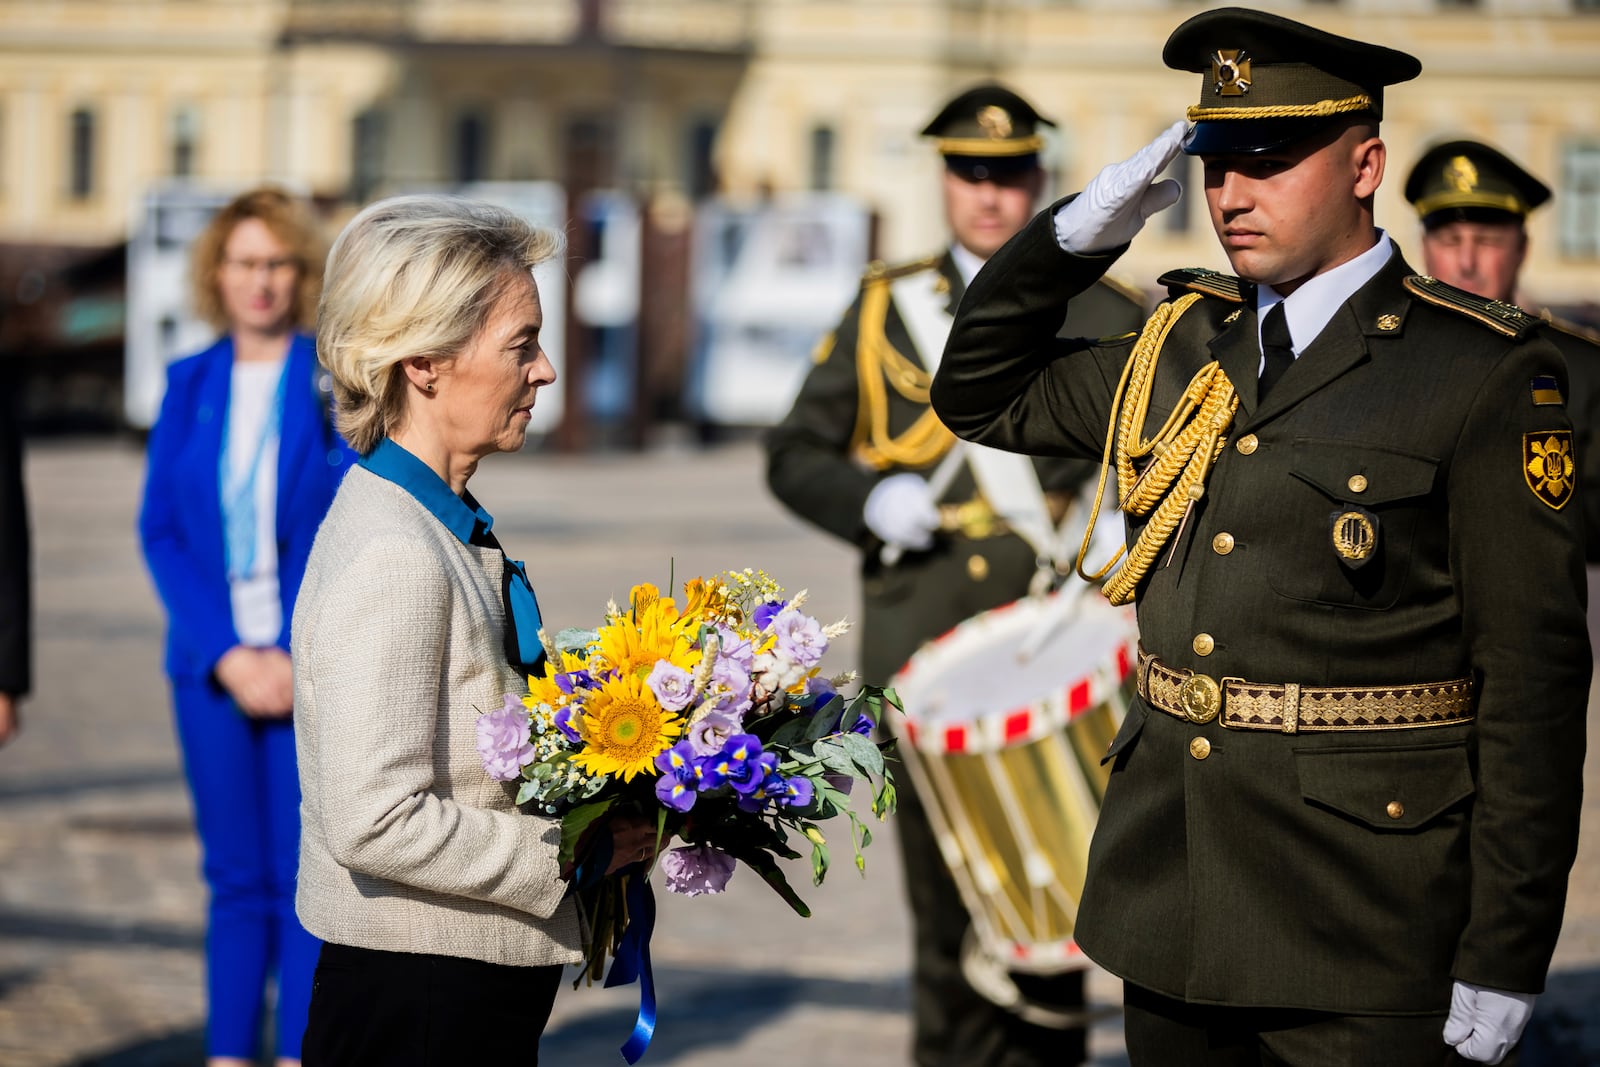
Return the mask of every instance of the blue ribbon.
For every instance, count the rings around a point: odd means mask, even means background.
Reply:
[[[628,984],[638,979],[640,983],[640,1008],[632,1033],[620,1050],[628,1065],[636,1064],[648,1048],[655,1032],[657,1009],[649,946],[655,921],[655,901],[645,868],[637,866],[625,892],[629,919],[609,973],[604,982],[605,988]]]

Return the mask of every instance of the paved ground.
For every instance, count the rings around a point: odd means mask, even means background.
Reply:
[[[173,1067],[201,1063],[203,887],[159,664],[161,622],[131,533],[144,463],[140,450],[120,444],[48,442],[33,447],[28,472],[37,545],[38,694],[26,707],[25,734],[0,754],[0,1067]],[[662,997],[660,1030],[647,1064],[725,1067],[769,1058],[866,1067],[904,1064],[908,1035],[906,926],[891,826],[874,842],[865,879],[839,866],[824,887],[806,892],[816,917],[801,921],[749,875],[737,877],[723,898],[666,897],[654,949]],[[528,454],[491,460],[473,483],[506,543],[527,556],[547,615],[558,624],[588,621],[608,596],[623,596],[629,583],[744,566],[765,566],[794,590],[810,587],[819,616],[854,615],[850,552],[786,518],[765,495],[755,448],[736,444],[713,451],[574,459]],[[1591,760],[1588,820],[1558,963],[1524,1056],[1525,1067],[1600,1063],[1600,780]],[[560,1067],[614,1063],[637,1006],[633,989],[564,991],[542,1046],[543,1063]],[[1114,1015],[1092,1035],[1097,1067],[1124,1063]],[[1090,995],[1114,1008],[1117,984],[1095,974]],[[848,638],[835,654],[842,664],[854,653]]]

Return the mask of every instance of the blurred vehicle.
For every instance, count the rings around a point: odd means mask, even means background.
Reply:
[[[710,199],[697,207],[690,284],[696,336],[686,387],[685,410],[704,429],[708,427],[765,426],[776,423],[788,410],[812,361],[813,352],[853,299],[869,255],[871,217],[864,204],[840,194],[816,193],[786,196],[747,207]]]

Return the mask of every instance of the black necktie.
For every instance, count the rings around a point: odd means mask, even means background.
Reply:
[[[1264,365],[1260,376],[1257,399],[1263,401],[1272,387],[1295,361],[1291,335],[1287,325],[1283,300],[1272,306],[1263,322],[1261,335],[1264,358]]]

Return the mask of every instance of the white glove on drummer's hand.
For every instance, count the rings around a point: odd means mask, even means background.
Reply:
[[[864,504],[863,519],[869,530],[887,544],[915,550],[931,547],[934,532],[940,525],[939,513],[926,480],[913,473],[906,472],[890,476],[877,484],[870,492]]]
[[[1531,1016],[1536,996],[1495,990],[1456,981],[1453,986],[1451,1006],[1443,1032],[1443,1040],[1454,1047],[1460,1056],[1476,1062],[1498,1065],[1519,1040]]]
[[[1176,203],[1182,193],[1179,183],[1170,179],[1151,185],[1155,178],[1179,153],[1187,124],[1180,120],[1126,161],[1106,166],[1090,181],[1079,196],[1057,212],[1054,221],[1058,244],[1066,251],[1079,254],[1105,251],[1130,242],[1151,215]]]

